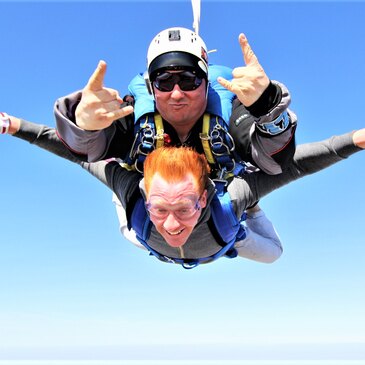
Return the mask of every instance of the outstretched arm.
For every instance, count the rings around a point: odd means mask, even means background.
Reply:
[[[59,138],[54,128],[49,127],[44,125],[32,123],[16,117],[14,116],[9,116],[10,124],[8,134],[13,135],[13,136],[27,141],[32,144],[34,144],[50,152],[70,161],[78,164],[84,167],[85,163],[80,160],[73,155],[65,146]]]
[[[18,138],[28,141],[28,142],[79,165],[115,192],[124,207],[126,207],[130,199],[134,199],[134,195],[138,192],[138,183],[141,178],[140,174],[136,172],[131,172],[124,169],[114,160],[110,160],[91,163],[82,161],[73,155],[62,142],[58,136],[55,129],[50,127],[30,122],[11,116],[10,119],[11,121],[8,133]]]
[[[27,141],[60,157],[80,165],[86,170],[105,184],[110,187],[109,182],[105,174],[105,167],[107,164],[106,160],[96,163],[91,163],[85,162],[79,159],[72,154],[59,138],[55,129],[47,126],[30,122],[13,116],[9,116],[10,120],[10,125],[8,133],[16,137]]]
[[[354,132],[349,133],[339,136],[334,136],[326,140],[319,142],[309,143],[297,146],[293,162],[282,174],[272,176],[259,172],[245,175],[243,180],[236,179],[229,185],[228,190],[232,196],[238,196],[240,200],[239,205],[239,210],[241,211],[251,204],[277,189],[291,182],[303,177],[320,171],[329,167],[334,164],[347,158],[353,154],[363,150],[365,147],[365,128]]]

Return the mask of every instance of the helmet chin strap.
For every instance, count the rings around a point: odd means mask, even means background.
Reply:
[[[199,35],[200,16],[201,10],[201,1],[199,0],[191,0],[193,12],[193,28],[195,32],[195,33]]]

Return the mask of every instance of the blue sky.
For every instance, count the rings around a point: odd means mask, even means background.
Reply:
[[[0,240],[0,358],[144,358],[203,359],[344,358],[365,359],[364,228],[364,154],[359,154],[327,170],[283,188],[262,200],[261,205],[275,224],[284,245],[284,255],[275,264],[267,265],[241,259],[231,260],[226,259],[192,270],[161,263],[131,245],[120,236],[110,191],[79,168],[11,136],[0,136],[1,167]],[[297,136],[298,144],[318,140],[365,126],[363,93],[365,82],[364,14],[365,2],[232,2],[203,0],[200,31],[209,49],[219,49],[210,56],[210,62],[234,67],[244,65],[237,38],[244,31],[269,77],[286,83],[292,95],[292,108],[299,117]],[[100,58],[108,62],[106,85],[126,94],[128,81],[145,67],[146,49],[153,36],[162,29],[177,25],[191,28],[193,20],[190,0],[163,2],[150,1],[144,2],[0,2],[1,26],[0,110],[37,122],[54,126],[52,107],[56,98],[83,87]]]

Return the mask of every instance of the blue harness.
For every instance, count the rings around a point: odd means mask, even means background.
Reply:
[[[234,259],[237,255],[237,251],[233,245],[238,241],[243,240],[246,236],[245,228],[243,223],[246,218],[245,212],[241,218],[242,219],[238,219],[233,209],[229,194],[226,189],[227,182],[222,180],[215,180],[216,192],[210,204],[211,214],[209,225],[218,234],[217,241],[223,247],[212,256],[195,259],[185,259],[169,257],[161,254],[147,244],[151,231],[152,224],[146,209],[143,197],[139,197],[132,212],[129,227],[134,229],[138,240],[151,254],[164,262],[176,264],[180,264],[186,269],[190,269],[195,267],[202,263],[206,263],[211,262],[223,256]]]
[[[209,68],[209,79],[207,106],[205,115],[203,117],[202,131],[199,135],[207,161],[218,178],[224,177],[237,176],[244,172],[245,166],[236,153],[234,141],[228,132],[228,123],[232,109],[232,102],[235,95],[220,85],[216,80],[218,76],[222,76],[228,79],[232,78],[232,69],[224,66],[211,65]],[[130,93],[135,99],[134,109],[135,117],[135,136],[133,144],[129,154],[125,161],[129,167],[143,173],[143,164],[146,157],[154,149],[164,145],[165,141],[164,127],[161,116],[156,112],[153,96],[148,93],[145,83],[144,78],[142,74],[138,74],[131,82],[128,88]]]
[[[239,220],[234,212],[230,197],[227,191],[227,178],[245,173],[245,165],[235,154],[234,142],[227,130],[227,126],[231,113],[234,94],[222,87],[216,80],[218,76],[222,76],[229,80],[232,76],[232,71],[229,67],[210,65],[209,70],[210,82],[208,90],[208,102],[206,112],[203,118],[203,126],[200,137],[207,160],[211,167],[217,172],[215,181],[216,191],[210,205],[211,217],[208,223],[217,241],[223,247],[212,256],[195,259],[185,259],[169,257],[161,254],[148,245],[152,225],[142,197],[138,198],[130,218],[129,227],[134,229],[140,242],[152,255],[165,262],[180,264],[187,269],[191,269],[202,263],[207,263],[215,260],[223,256],[233,258],[237,256],[237,252],[234,247],[234,243],[245,238],[246,234],[243,222],[246,218],[245,213]],[[130,82],[129,91],[135,99],[134,111],[135,115],[135,139],[129,155],[125,162],[132,168],[143,173],[143,164],[146,157],[154,149],[164,145],[165,139],[162,119],[156,111],[153,97],[148,93],[143,76],[139,74]]]

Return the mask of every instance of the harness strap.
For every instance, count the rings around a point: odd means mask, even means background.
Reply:
[[[227,190],[227,181],[223,180],[215,179],[214,181],[217,191],[211,203],[211,214],[213,219],[215,223],[219,229],[219,233],[222,237],[223,241],[227,243],[233,241],[237,241],[237,236],[242,239],[241,231],[245,228],[241,225],[241,221],[246,217],[241,217],[241,220],[238,219],[234,211],[230,196]],[[245,231],[244,234],[245,237]]]
[[[136,170],[143,174],[143,166],[146,156],[156,148],[161,148],[164,144],[164,131],[162,117],[158,112],[153,114],[149,113],[139,119],[139,123],[136,123],[135,128],[135,138],[129,154],[125,161],[125,165],[128,170]]]
[[[164,130],[162,118],[160,114],[159,113],[155,113],[154,116],[155,125],[156,129],[156,137],[155,135],[156,143],[156,148],[159,148],[164,146]]]
[[[220,117],[205,113],[203,117],[202,131],[199,135],[202,145],[204,153],[208,162],[218,177],[228,179],[234,176],[241,175],[245,170],[245,166],[239,159],[235,152],[235,145],[233,140],[226,128],[225,123]],[[135,138],[129,155],[125,162],[133,169],[143,173],[143,164],[147,155],[155,149],[164,146],[164,129],[162,117],[159,113],[148,113],[139,119],[139,123],[135,125]]]
[[[202,133],[199,134],[202,144],[204,152],[205,155],[209,164],[214,164],[215,162],[211,149],[210,142],[210,115],[206,112],[203,117],[203,120]]]
[[[246,164],[241,161],[235,150],[235,144],[233,139],[227,130],[224,120],[218,116],[205,113],[203,119],[202,131],[199,135],[207,161],[211,165],[212,169],[220,179],[225,179],[227,180],[234,176],[242,175],[246,170]]]

